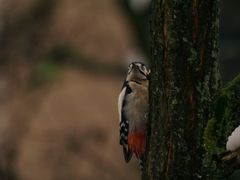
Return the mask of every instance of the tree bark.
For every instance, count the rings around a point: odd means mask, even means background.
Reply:
[[[213,105],[215,96],[220,84],[220,78],[218,66],[218,41],[219,27],[218,10],[219,4],[218,0],[180,0],[176,1],[168,0],[153,0],[152,9],[151,31],[152,37],[152,57],[150,65],[151,69],[150,94],[150,121],[149,125],[145,166],[143,174],[143,179],[163,180],[168,179],[205,179],[209,176],[203,168],[203,157],[206,152],[202,145],[203,143],[203,133],[208,119],[213,116]]]

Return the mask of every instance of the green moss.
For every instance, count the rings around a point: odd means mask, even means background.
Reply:
[[[209,120],[207,125],[204,131],[203,139],[204,141],[203,140],[203,145],[204,149],[208,152],[215,152],[216,150],[216,137],[214,132],[215,132],[214,128],[216,121],[216,120],[217,119],[213,118]]]
[[[217,179],[222,176],[222,171],[216,167],[215,161],[212,158],[214,154],[219,154],[226,151],[226,143],[228,137],[235,128],[239,125],[240,109],[240,75],[235,78],[224,87],[220,90],[216,98],[214,113],[214,116],[208,121],[204,130],[203,138],[203,142],[202,146],[206,152],[203,157],[203,171],[208,173],[208,169],[212,169],[213,173],[211,179]]]
[[[217,119],[219,135],[222,135],[222,138],[228,139],[226,138],[229,136],[233,129],[235,129],[237,125],[238,127],[239,122],[240,112],[239,110],[240,106],[240,75],[239,75],[230,82],[223,88],[221,90],[217,99],[216,103],[215,114],[215,118]],[[219,139],[219,145],[223,145],[220,141]]]

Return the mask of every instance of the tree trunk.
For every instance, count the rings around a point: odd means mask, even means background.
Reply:
[[[218,0],[180,0],[176,1],[168,0],[153,0],[151,29],[152,39],[151,79],[150,84],[150,119],[145,163],[146,163],[143,174],[143,179],[163,180],[168,179],[206,179],[210,175],[204,170],[203,161],[203,157],[206,152],[202,145],[203,141],[203,132],[208,120],[213,114],[213,104],[215,96],[220,84],[220,78],[218,66],[218,34],[219,29],[218,8]]]

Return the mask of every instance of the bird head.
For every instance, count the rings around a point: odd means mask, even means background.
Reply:
[[[150,71],[143,63],[139,62],[135,62],[131,63],[128,67],[128,71],[126,80],[129,81],[135,81],[139,82],[149,80]]]

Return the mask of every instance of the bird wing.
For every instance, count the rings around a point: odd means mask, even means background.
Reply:
[[[131,89],[128,85],[126,81],[124,84],[121,92],[118,99],[118,110],[119,114],[120,128],[120,145],[124,146],[123,147],[123,151],[124,157],[126,162],[129,162],[132,156],[132,152],[129,151],[128,144],[128,134],[129,122],[124,112],[124,107],[126,104],[126,96],[131,93]]]

